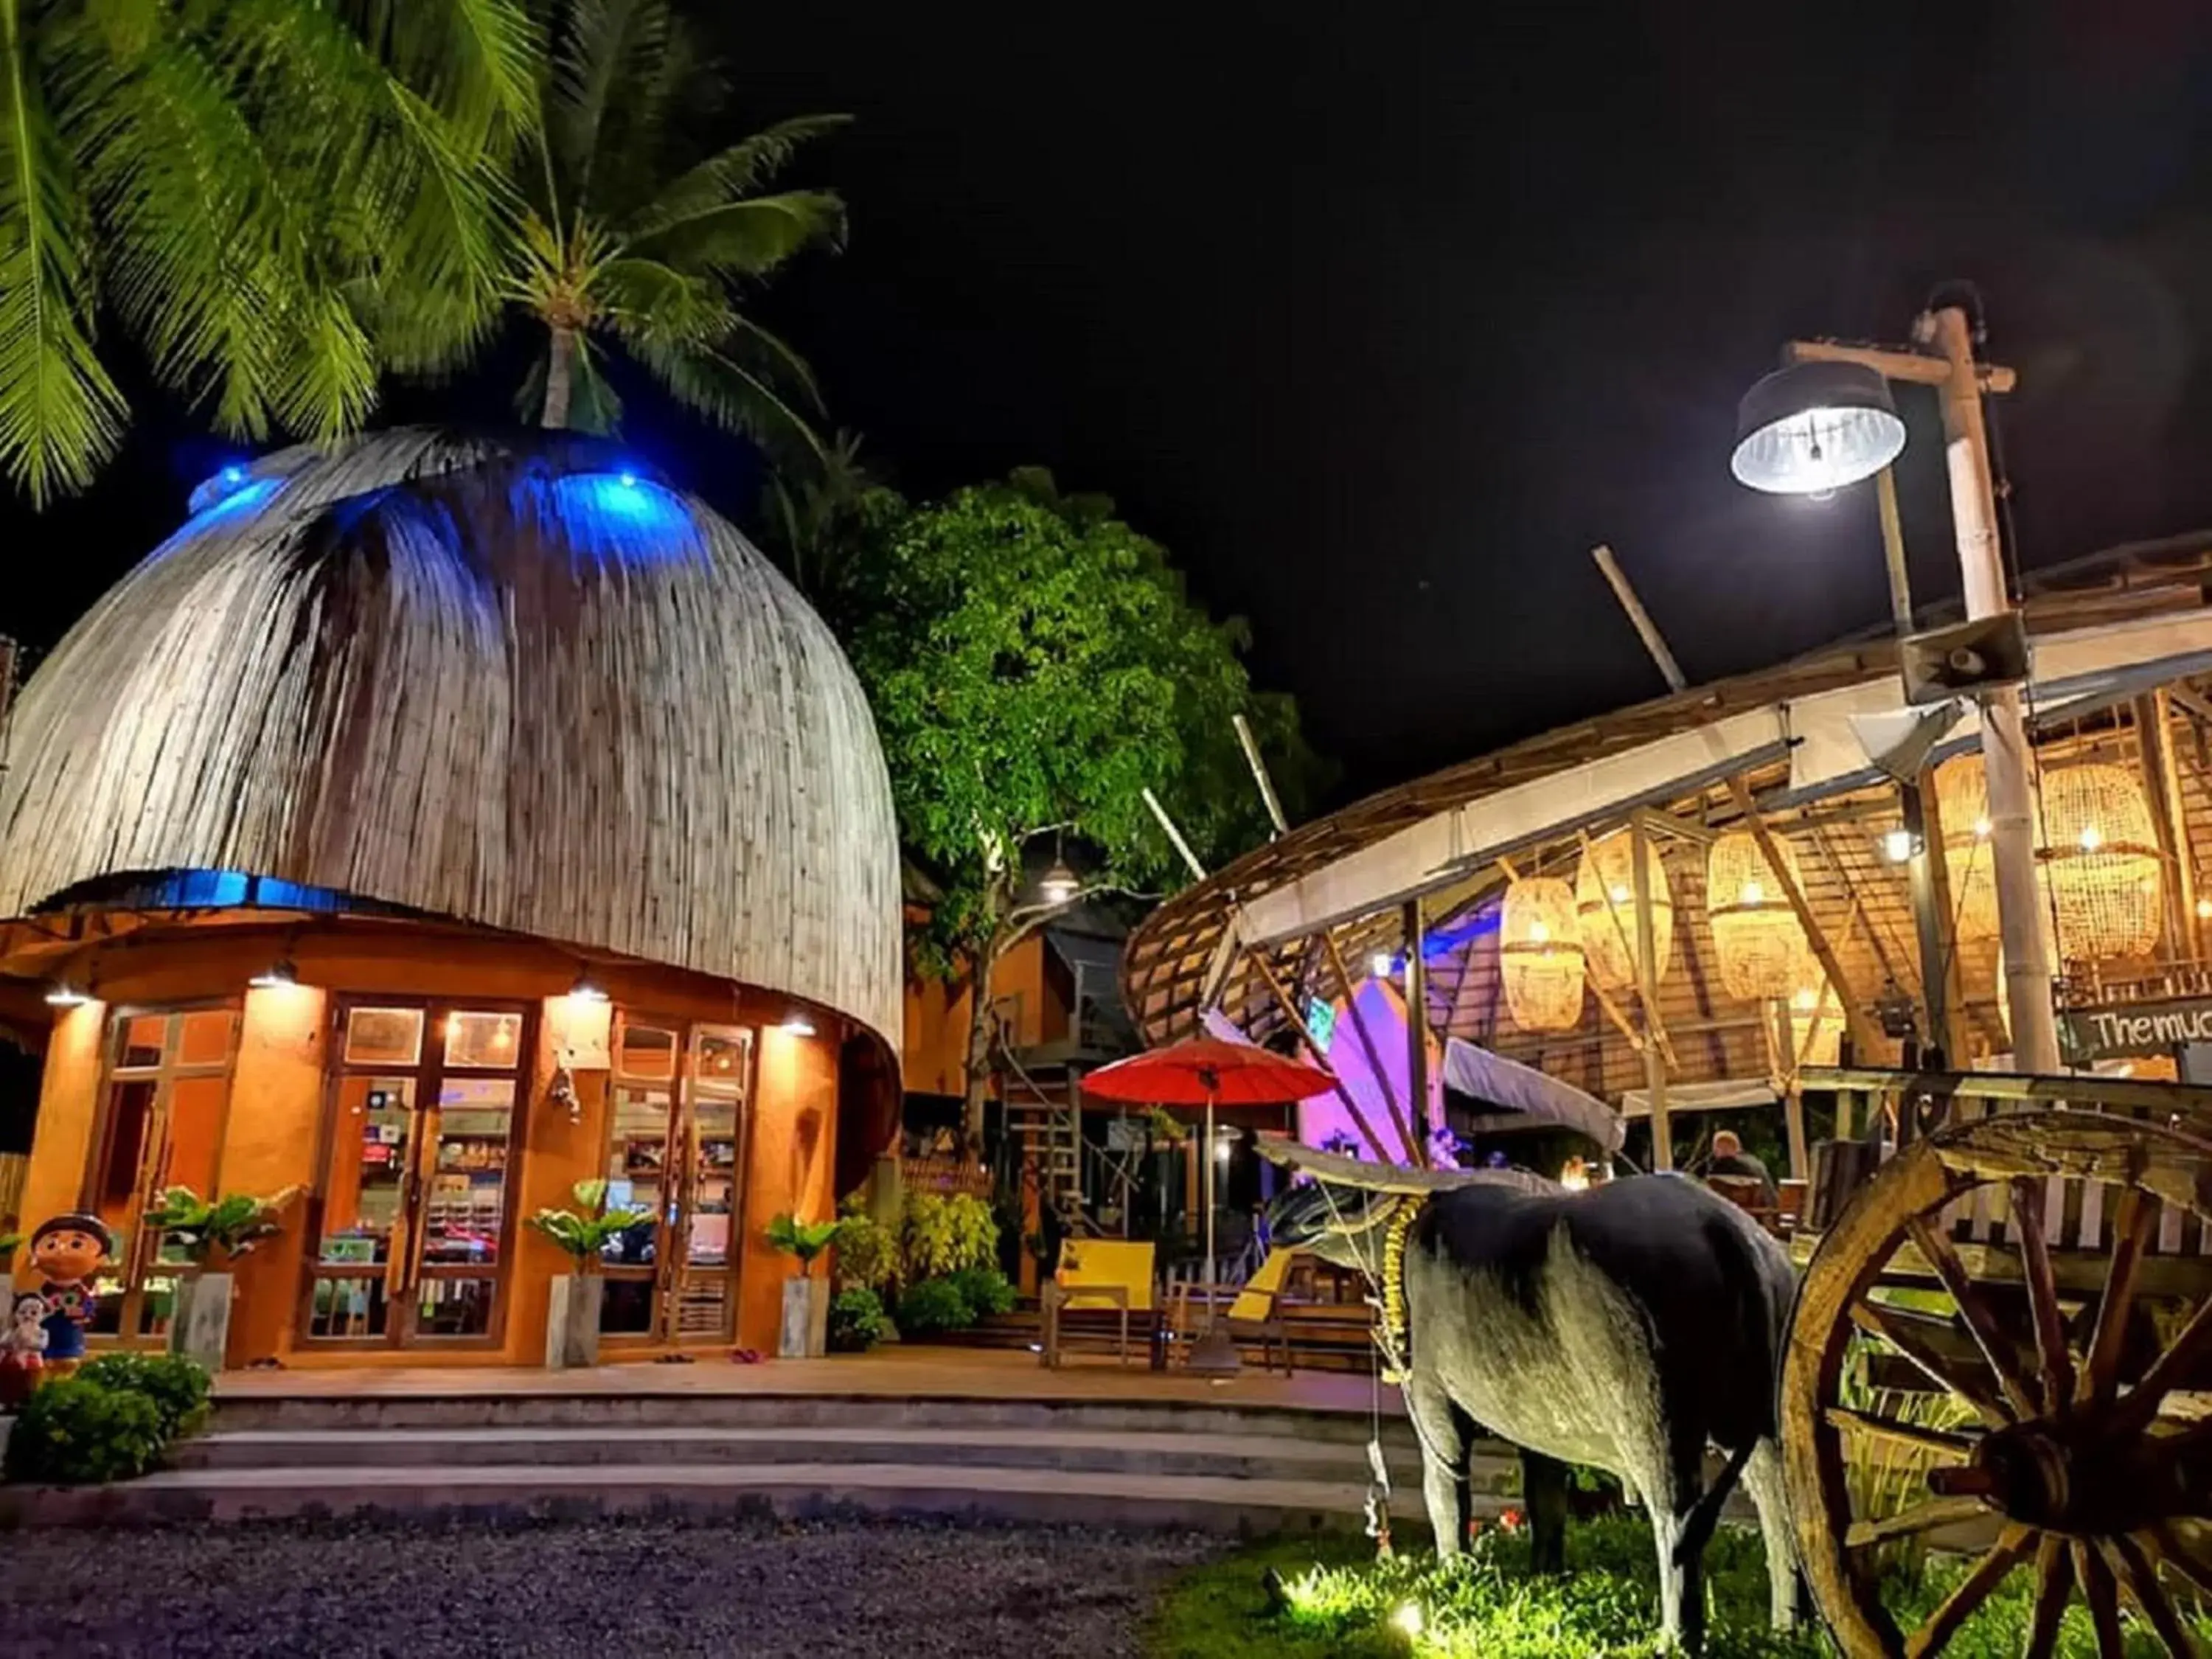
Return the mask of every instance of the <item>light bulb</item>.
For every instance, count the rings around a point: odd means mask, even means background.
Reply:
[[[2195,902],[2195,914],[2199,920],[2212,920],[2212,897],[2200,897]]]
[[[1608,897],[1611,903],[1617,905],[1630,902],[1632,896],[1631,890],[1626,884],[1615,884],[1608,890]]]
[[[1740,902],[1746,906],[1757,906],[1764,902],[1764,887],[1757,879],[1748,879],[1742,883],[1740,891]]]
[[[1418,1638],[1424,1630],[1425,1621],[1422,1611],[1418,1603],[1409,1601],[1401,1605],[1393,1613],[1391,1622],[1402,1633],[1409,1638]]]
[[[1909,861],[1915,853],[1915,838],[1910,830],[1900,827],[1885,831],[1881,838],[1882,851],[1888,861],[1894,864],[1902,864]]]
[[[2079,842],[2082,851],[2094,853],[2103,845],[2104,838],[2101,830],[2094,823],[2084,827],[2080,834]]]
[[[1529,938],[1532,942],[1540,945],[1548,942],[1549,932],[1547,925],[1539,919],[1531,922],[1529,929]]]
[[[1372,976],[1380,979],[1389,978],[1395,969],[1395,959],[1389,952],[1375,952],[1370,958],[1370,973]]]
[[[1817,1007],[1819,1000],[1819,993],[1811,987],[1799,988],[1792,997],[1793,1006],[1799,1012],[1810,1012]]]
[[[1973,826],[1974,836],[1978,839],[1987,839],[1991,832],[1992,825],[1988,817],[1984,815],[1977,817]]]

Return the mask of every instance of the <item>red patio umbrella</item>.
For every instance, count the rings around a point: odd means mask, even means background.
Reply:
[[[1084,1088],[1102,1098],[1134,1103],[1204,1107],[1203,1177],[1205,1188],[1206,1272],[1211,1277],[1214,1251],[1214,1109],[1217,1104],[1269,1104],[1298,1101],[1332,1090],[1336,1081],[1325,1072],[1253,1045],[1201,1036],[1114,1061],[1084,1079]]]

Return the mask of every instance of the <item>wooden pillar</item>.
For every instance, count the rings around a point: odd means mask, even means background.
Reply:
[[[2197,961],[2204,957],[2203,929],[2196,911],[2197,899],[2194,855],[2171,727],[2171,698],[2164,688],[2136,701],[2135,714],[2147,793],[2151,802],[2160,853],[2169,861],[2173,878],[2166,884],[2168,936],[2175,957]]]
[[[1425,1167],[1427,1161],[1424,1140],[1414,1134],[1405,1110],[1401,1108],[1378,1048],[1359,1010],[1356,992],[1332,930],[1324,930],[1324,942],[1356,1035],[1383,1097],[1392,1121],[1406,1149],[1407,1162],[1414,1167]]]
[[[1652,1138],[1652,1166],[1655,1170],[1672,1170],[1671,1123],[1667,1106],[1667,1066],[1653,1035],[1656,1029],[1658,968],[1652,912],[1649,835],[1640,814],[1632,818],[1631,828],[1638,997],[1644,1033],[1644,1053]]]
[[[1423,951],[1423,927],[1420,902],[1418,897],[1407,900],[1403,907],[1407,957],[1405,993],[1407,1007],[1409,1106],[1413,1131],[1421,1139],[1425,1151],[1431,1127],[1428,1113],[1431,1089],[1426,1046],[1429,1034],[1425,964]]]

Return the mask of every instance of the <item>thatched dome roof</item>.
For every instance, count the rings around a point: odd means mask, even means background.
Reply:
[[[501,440],[403,428],[326,450],[292,449],[203,486],[190,522],[100,599],[49,657],[19,699],[0,795],[0,916],[26,915],[103,877],[179,869],[242,872],[724,976],[805,998],[852,1016],[897,1048],[902,1005],[898,851],[888,778],[865,697],[831,634],[802,598],[731,525],[602,445],[562,437]]]

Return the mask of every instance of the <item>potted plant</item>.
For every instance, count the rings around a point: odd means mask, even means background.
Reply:
[[[549,1368],[594,1365],[598,1364],[604,1284],[600,1271],[605,1247],[635,1224],[652,1219],[653,1211],[638,1206],[610,1205],[608,1181],[591,1178],[573,1185],[576,1210],[541,1209],[526,1222],[575,1261],[575,1272],[553,1278],[548,1316],[546,1363]]]
[[[800,1272],[784,1281],[778,1349],[780,1358],[819,1358],[825,1353],[830,1298],[828,1280],[813,1275],[811,1263],[837,1239],[842,1223],[834,1220],[811,1224],[799,1221],[788,1212],[773,1218],[764,1234],[770,1247],[797,1257]]]
[[[231,1265],[282,1228],[282,1214],[302,1191],[295,1185],[266,1198],[244,1194],[204,1199],[187,1186],[168,1188],[142,1221],[159,1237],[161,1259],[186,1264],[192,1270],[176,1276],[167,1349],[213,1372],[224,1365],[234,1285]]]

